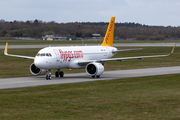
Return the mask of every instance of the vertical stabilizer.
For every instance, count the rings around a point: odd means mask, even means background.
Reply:
[[[113,44],[114,31],[115,21],[115,17],[111,17],[111,19],[109,23],[108,28],[106,32],[106,34],[104,38],[103,43],[102,42],[101,46],[111,46],[112,48]]]

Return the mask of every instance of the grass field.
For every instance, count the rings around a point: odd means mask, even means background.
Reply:
[[[180,94],[179,79],[179,75],[167,75],[165,76],[147,77],[113,80],[105,81],[101,81],[81,83],[60,85],[47,86],[43,86],[24,88],[0,90],[0,119],[7,120],[25,120],[23,119],[30,120],[59,120],[57,119],[66,120],[131,120],[180,120]]]

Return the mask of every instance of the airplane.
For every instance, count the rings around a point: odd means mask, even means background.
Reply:
[[[80,46],[60,47],[47,47],[40,50],[35,57],[24,56],[18,55],[8,54],[8,43],[6,43],[4,54],[8,56],[19,57],[27,59],[33,59],[34,61],[35,62],[30,65],[30,72],[34,75],[41,75],[48,73],[46,77],[47,80],[51,80],[51,71],[53,70],[57,70],[55,73],[55,77],[64,77],[64,72],[60,70],[63,69],[80,69],[85,68],[86,73],[92,77],[93,78],[99,78],[100,76],[104,71],[104,63],[108,61],[120,61],[132,59],[139,59],[155,57],[161,57],[170,56],[174,51],[176,44],[176,42],[170,54],[164,55],[143,56],[132,57],[114,58],[110,58],[113,56],[118,52],[134,50],[140,50],[140,48],[134,49],[129,49],[119,50],[113,46],[114,29],[115,25],[115,17],[111,17],[105,36],[103,41],[101,45],[99,46]]]

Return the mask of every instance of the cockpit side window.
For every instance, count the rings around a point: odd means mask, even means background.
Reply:
[[[53,56],[49,53],[39,53],[35,56],[43,57],[44,56],[51,57]]]
[[[53,56],[49,53],[48,53],[51,58]]]
[[[45,53],[42,53],[41,56],[45,56]]]

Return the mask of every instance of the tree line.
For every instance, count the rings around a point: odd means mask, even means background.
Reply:
[[[102,37],[104,37],[107,27],[109,23],[107,22],[82,22],[62,23],[58,23],[54,21],[49,22],[45,22],[35,19],[37,20],[31,21],[10,21],[0,20],[0,37],[41,37],[45,35],[53,35],[51,34],[57,35],[71,37],[92,37],[92,34],[101,34]],[[163,26],[152,26],[144,25],[137,23],[115,23],[115,30],[114,37],[118,38],[127,39],[134,38],[132,39],[143,40],[155,40],[174,39],[180,39],[180,27],[176,27],[168,26],[167,27]]]

